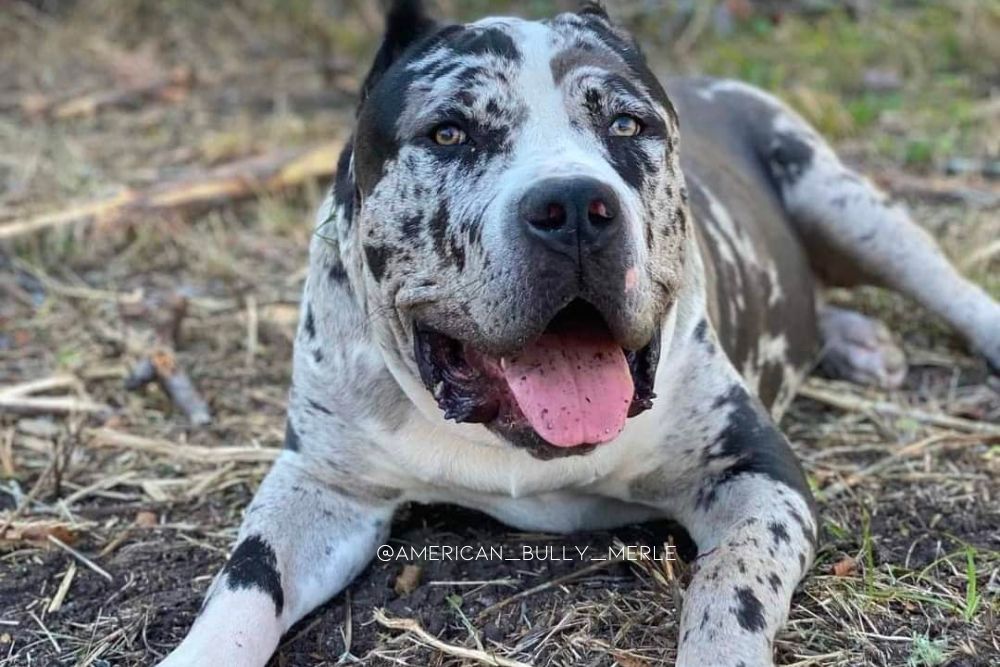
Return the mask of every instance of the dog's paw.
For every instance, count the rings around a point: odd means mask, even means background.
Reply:
[[[819,368],[830,377],[847,380],[858,384],[875,386],[885,389],[894,389],[901,386],[905,378],[907,369],[905,355],[886,326],[881,322],[853,311],[826,306],[820,314],[820,328],[823,341],[823,351]]]

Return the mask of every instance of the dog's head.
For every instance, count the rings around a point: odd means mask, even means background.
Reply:
[[[356,132],[339,171],[335,204],[343,208],[361,271],[356,290],[393,373],[422,383],[400,381],[416,399],[454,421],[481,423],[510,442],[546,455],[583,452],[618,435],[627,418],[651,406],[661,323],[679,288],[686,223],[685,190],[678,163],[678,126],[674,109],[633,41],[596,5],[540,22],[491,17],[468,25],[442,25],[428,18],[418,1],[396,1],[387,21],[387,34],[363,87]]]

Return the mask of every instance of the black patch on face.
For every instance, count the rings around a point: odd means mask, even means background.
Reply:
[[[306,314],[304,324],[304,330],[310,340],[315,338],[316,334],[314,318],[313,312],[310,304],[307,304],[306,309]]]
[[[773,176],[783,184],[792,185],[797,181],[812,162],[814,150],[810,144],[794,134],[786,133],[779,133],[775,135],[769,157]]]
[[[341,284],[347,281],[348,278],[346,270],[342,262],[338,260],[331,262],[328,271],[328,275],[330,280],[335,283]]]
[[[367,94],[363,96],[358,115],[358,127],[354,145],[365,147],[363,151],[359,151],[354,155],[356,185],[365,195],[370,194],[382,175],[385,163],[395,158],[399,150],[397,122],[403,111],[409,87],[424,74],[407,70],[405,64],[445,42],[449,37],[464,30],[461,26],[451,26],[440,29],[432,27],[387,63],[379,63],[378,58],[366,86]],[[372,76],[381,67],[377,77]]]
[[[402,232],[404,237],[408,239],[415,239],[419,234],[422,227],[423,218],[419,215],[415,215],[405,220],[402,225]]]
[[[641,192],[648,176],[653,173],[654,166],[649,157],[642,148],[636,138],[616,137],[607,136],[604,141],[608,149],[611,165],[628,185],[638,192]],[[651,245],[651,230],[647,227],[647,246]]]
[[[768,581],[774,593],[779,593],[782,583],[781,578],[775,573],[773,572],[768,575]]]
[[[575,69],[586,66],[597,67],[612,72],[626,72],[627,66],[612,53],[605,50],[595,49],[591,43],[581,41],[557,54],[550,62],[550,67],[554,81],[558,86],[566,76]]]
[[[388,248],[381,246],[368,244],[364,246],[364,251],[368,266],[376,282],[380,282],[384,276],[389,253]]]
[[[300,439],[297,432],[290,421],[286,425],[286,431],[284,439],[284,449],[296,452],[300,451]]]
[[[322,405],[311,399],[308,399],[308,405],[314,410],[320,412],[327,415],[333,415],[333,412],[328,408]]]
[[[766,626],[763,610],[763,606],[750,587],[736,587],[736,599],[738,606],[732,610],[742,628],[749,632],[762,632]]]
[[[275,605],[277,617],[281,615],[284,600],[280,574],[277,569],[275,553],[271,546],[257,534],[246,538],[235,550],[224,568],[227,586],[231,591],[255,588],[270,596]]]
[[[643,54],[637,43],[633,40],[620,34],[613,29],[608,22],[597,16],[584,15],[585,25],[609,48],[618,54],[635,76],[639,80],[654,99],[663,106],[676,125],[677,123],[677,114],[665,91],[657,78],[650,70]]]
[[[667,133],[666,128],[660,118],[654,114],[640,114],[640,120],[644,126],[642,132],[637,137],[617,137],[609,134],[608,126],[614,118],[605,101],[606,94],[614,95],[615,91],[621,96],[640,100],[648,98],[624,76],[613,74],[605,78],[601,83],[602,88],[588,88],[584,94],[584,104],[593,129],[608,151],[610,161],[613,167],[630,186],[637,191],[641,191],[647,179],[654,173],[656,165],[646,150],[652,138],[665,138]],[[650,243],[651,230],[647,228],[647,242]]]
[[[429,221],[431,235],[437,256],[443,259],[447,257],[449,249],[447,241],[447,235],[449,224],[449,208],[442,194],[439,194],[442,198],[436,211]]]
[[[435,29],[436,25],[425,13],[421,0],[396,0],[392,5],[387,16],[385,34],[372,66],[363,83],[361,92],[362,100],[366,98],[392,64],[398,60],[405,51]]]
[[[465,253],[465,249],[456,236],[452,236],[450,243],[451,256],[458,271],[461,272],[464,270],[466,258]]]
[[[458,54],[487,55],[495,55],[510,61],[515,64],[520,62],[522,57],[521,53],[511,36],[501,29],[491,28],[467,30],[457,34],[453,39],[449,40],[449,44]]]
[[[713,403],[713,410],[727,406],[731,409],[727,425],[710,449],[715,452],[706,456],[709,461],[720,458],[735,458],[736,462],[711,483],[713,487],[743,474],[762,474],[795,490],[806,500],[811,510],[815,513],[814,501],[801,468],[785,439],[766,415],[763,406],[748,393],[742,386],[734,384],[727,393],[717,398]],[[714,487],[710,495],[714,500]]]
[[[403,61],[410,62],[441,46],[459,55],[490,55],[513,62],[521,61],[521,53],[511,37],[500,28],[472,29],[461,26],[436,27],[432,26],[396,57],[371,86],[370,95],[365,96],[359,111],[358,134],[356,144],[364,146],[364,150],[354,155],[357,184],[363,193],[369,194],[382,175],[385,162],[395,158],[399,150],[398,121],[404,109],[410,87],[419,80],[438,78],[460,66],[447,58],[419,71],[407,70]],[[475,80],[486,74],[481,67],[469,67],[456,76],[455,87],[460,91],[468,89]],[[509,130],[486,129],[496,131],[496,136],[484,131],[477,134],[477,143],[482,150],[491,150],[494,145],[501,145]],[[497,80],[504,84],[505,77],[500,73]],[[465,103],[472,102],[466,95]]]
[[[356,189],[354,181],[350,173],[350,163],[353,147],[350,139],[338,158],[336,177],[334,187],[334,201],[335,205],[343,208],[346,220],[349,222],[353,220],[355,195]]]

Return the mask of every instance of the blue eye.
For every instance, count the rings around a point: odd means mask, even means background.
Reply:
[[[617,137],[634,137],[641,133],[642,126],[639,120],[632,116],[624,114],[616,117],[611,123],[608,129],[608,134]]]
[[[466,143],[468,138],[466,133],[454,124],[444,124],[437,127],[432,131],[431,136],[435,143],[442,146],[454,146]]]

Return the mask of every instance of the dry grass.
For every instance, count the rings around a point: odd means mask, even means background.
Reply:
[[[212,574],[222,564],[245,505],[281,441],[292,340],[312,210],[324,185],[317,184],[187,216],[139,217],[110,228],[70,228],[21,240],[0,249],[0,665],[145,665],[177,642],[193,617]],[[265,3],[239,3],[206,15],[172,2],[151,4],[90,2],[68,17],[54,18],[18,4],[0,20],[0,223],[275,149],[309,145],[339,136],[350,121],[351,90],[361,72],[351,58],[369,49],[364,3],[299,3],[284,12]],[[1000,398],[984,384],[984,369],[965,354],[941,325],[900,298],[873,289],[834,297],[881,316],[902,336],[913,367],[905,389],[888,394],[814,378],[783,421],[820,498],[825,537],[816,567],[794,600],[789,624],[776,643],[779,665],[990,665],[1000,660],[997,623],[1000,582]],[[669,663],[676,645],[676,622],[685,573],[650,563],[553,563],[425,563],[419,585],[406,596],[393,590],[402,563],[376,563],[344,594],[304,621],[286,639],[273,665],[394,664],[427,665],[488,664],[493,654],[512,664],[645,666]],[[660,544],[668,537],[665,525],[568,537],[515,534],[472,513],[415,507],[401,516],[393,532],[398,542],[606,548],[617,542]],[[177,342],[177,358],[212,406],[212,425],[193,429],[157,386],[126,392],[122,381],[156,338],[158,306],[180,292],[189,302]],[[197,83],[177,100],[158,100],[69,119],[29,118],[22,109],[25,95],[85,95],[120,85],[127,62],[151,69],[193,65]],[[910,200],[918,217],[976,277],[997,290],[998,254],[988,250],[1000,235],[997,209],[917,198]],[[873,159],[862,134],[846,150],[858,159]],[[970,176],[961,182],[996,194],[996,185]]]

